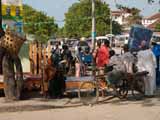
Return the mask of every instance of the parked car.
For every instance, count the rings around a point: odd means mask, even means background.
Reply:
[[[155,43],[160,44],[160,34],[153,34],[151,40],[152,41],[157,42]]]
[[[66,43],[70,49],[74,44],[74,43],[78,41],[78,39],[69,39],[65,41],[67,42]]]
[[[60,42],[59,40],[54,39],[50,39],[48,42],[48,44],[52,45],[53,46],[54,46]]]
[[[113,36],[109,35],[111,36],[107,35],[105,36],[100,36],[96,37],[96,41],[100,41],[102,44],[105,40],[109,40],[110,42],[110,46],[113,47],[115,46],[114,40],[114,36],[112,35]]]
[[[128,44],[129,34],[125,34],[127,35],[119,35],[115,36],[115,46],[117,47],[121,47],[125,45],[123,44]]]

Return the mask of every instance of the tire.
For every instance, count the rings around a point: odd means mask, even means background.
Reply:
[[[143,98],[144,96],[145,90],[145,86],[144,79],[140,79],[142,80],[136,80],[133,85],[132,92],[133,97],[138,100]]]
[[[128,84],[127,80],[123,80],[121,84],[118,86],[116,90],[117,90],[117,96],[121,99],[123,99],[127,97],[128,93]]]
[[[93,104],[97,103],[99,95],[99,93],[98,86],[93,82],[83,82],[80,87],[79,90],[78,95],[81,102],[85,105]]]

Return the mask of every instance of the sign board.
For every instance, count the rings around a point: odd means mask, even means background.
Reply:
[[[22,20],[22,9],[23,11],[22,4],[22,0],[2,0],[2,15],[3,19],[13,19],[11,20],[17,21]]]

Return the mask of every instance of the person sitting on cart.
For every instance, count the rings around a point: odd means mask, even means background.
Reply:
[[[116,56],[118,55],[113,55],[110,60],[110,64],[109,62],[110,65],[114,65],[113,68],[113,70],[109,72],[108,71],[108,76],[107,80],[110,84],[114,85],[115,83],[115,85],[120,83],[122,79],[125,79],[126,74],[131,73],[133,73],[133,65],[135,61],[135,59],[133,55],[129,52],[128,45],[124,45],[123,49],[124,53],[125,54],[120,55]]]
[[[125,72],[130,73],[130,74],[134,73],[135,69],[136,69],[134,65],[136,64],[136,59],[134,55],[129,51],[129,47],[128,44],[126,44],[123,46],[123,50],[124,52],[121,56],[121,58],[125,67]]]

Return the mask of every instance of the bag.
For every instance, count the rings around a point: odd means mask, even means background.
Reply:
[[[18,55],[19,52],[21,47],[25,41],[26,40],[25,36],[22,36],[9,30],[10,29],[7,29],[4,37],[1,38],[0,43],[0,47],[4,48],[11,54]]]

